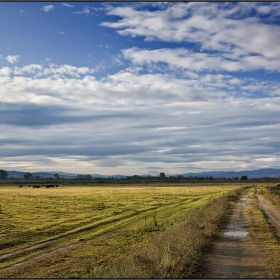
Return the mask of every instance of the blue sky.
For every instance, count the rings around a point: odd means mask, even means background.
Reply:
[[[280,122],[279,118],[280,106],[280,4],[276,2],[123,2],[0,2],[0,119],[1,133],[0,168],[8,170],[39,171],[59,171],[79,173],[122,174],[128,175],[157,174],[163,171],[168,175],[215,170],[249,170],[268,167],[280,168]]]

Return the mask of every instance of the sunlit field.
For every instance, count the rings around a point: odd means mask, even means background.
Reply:
[[[54,278],[70,278],[77,277],[82,278],[95,277],[99,267],[103,267],[127,253],[141,247],[148,240],[171,228],[178,226],[188,217],[193,215],[210,201],[226,195],[241,187],[231,185],[209,186],[138,186],[110,186],[66,186],[53,189],[40,188],[36,189],[25,187],[20,188],[13,186],[0,186],[0,277],[41,278],[45,277]],[[28,262],[9,269],[3,269],[24,261]]]

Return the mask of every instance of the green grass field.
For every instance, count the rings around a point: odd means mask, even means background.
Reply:
[[[0,186],[0,277],[41,278],[71,278],[76,277],[83,278],[94,277],[94,272],[97,267],[106,265],[130,251],[141,247],[148,239],[182,223],[188,217],[195,213],[210,201],[240,187],[232,185],[208,186],[199,185],[187,186],[124,186],[68,186],[63,188],[51,189],[42,188],[36,189],[26,187],[20,188],[13,186]],[[27,260],[27,263],[8,270],[2,269]],[[73,244],[79,245],[68,250],[58,249]],[[38,259],[32,259],[41,254],[54,253]]]

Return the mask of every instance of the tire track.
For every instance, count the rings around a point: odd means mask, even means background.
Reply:
[[[49,257],[55,254],[56,253],[68,250],[76,247],[80,245],[80,243],[75,243],[62,247],[56,249],[46,253],[41,253],[35,256],[27,258],[27,259],[21,262],[16,263],[7,267],[0,269],[0,272],[2,272],[21,266],[30,263],[35,260],[39,260],[44,258]],[[101,238],[103,236],[101,235],[93,239]],[[104,234],[104,237],[108,235],[109,234]]]
[[[131,213],[127,215],[109,221],[101,221],[100,223],[92,225],[84,226],[75,230],[71,230],[69,235],[69,232],[63,233],[59,238],[49,241],[34,245],[31,246],[18,251],[0,256],[0,261],[6,259],[11,258],[26,252],[29,252],[35,249],[40,249],[44,248],[44,246],[53,244],[53,243],[58,241],[64,237],[72,236],[78,233],[83,233],[99,227],[103,225],[108,225],[108,227],[103,233],[96,236],[86,241],[82,239],[78,242],[73,243],[68,245],[57,248],[47,252],[40,253],[34,256],[28,257],[23,261],[15,263],[6,267],[0,269],[0,273],[32,262],[32,261],[41,259],[49,257],[59,252],[75,248],[81,245],[81,240],[84,243],[106,237],[112,234],[111,230],[112,226],[115,230],[120,227],[124,224],[129,222],[134,219],[140,219],[144,217],[147,213],[151,212],[160,207],[151,207],[151,208],[137,212],[138,213]],[[180,202],[179,204],[191,201],[188,197],[184,202]],[[116,227],[113,223],[120,222],[120,224]],[[190,202],[194,202],[203,198],[199,198]],[[170,203],[167,204],[162,207],[168,207]]]
[[[60,240],[65,237],[70,237],[79,233],[84,233],[107,224],[110,228],[110,225],[117,222],[124,221],[124,223],[127,219],[142,215],[155,209],[155,207],[151,208],[146,210],[140,211],[136,214],[137,213],[131,213],[127,215],[117,218],[112,219],[109,221],[106,219],[98,223],[95,223],[90,225],[79,227],[63,233],[58,236],[60,237],[52,237],[51,236],[50,241],[48,241],[33,245],[29,247],[0,256],[0,260],[8,258],[21,254],[25,252],[31,251],[35,249],[39,249],[44,246],[52,244],[55,242]]]

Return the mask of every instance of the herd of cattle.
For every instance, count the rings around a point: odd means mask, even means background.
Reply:
[[[63,188],[63,185],[59,185],[55,184],[56,185],[52,184],[43,185],[45,184],[41,185],[30,185],[27,187],[39,188],[43,187],[48,188],[58,188],[59,186]],[[19,185],[19,188],[23,187],[23,185]]]

